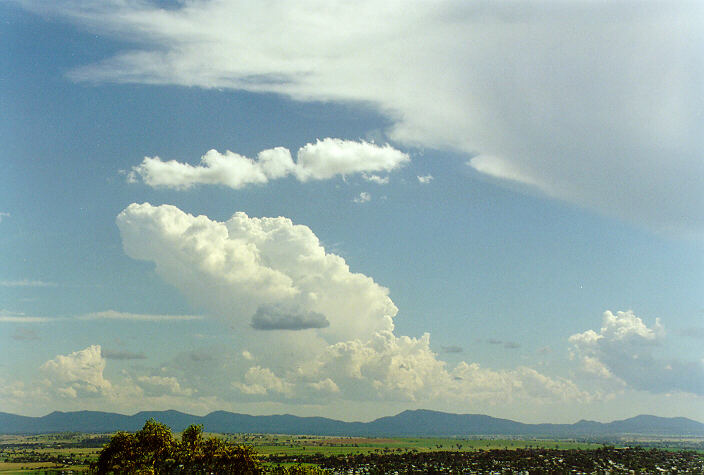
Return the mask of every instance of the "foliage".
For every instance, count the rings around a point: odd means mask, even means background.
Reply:
[[[180,441],[174,438],[169,427],[150,418],[141,429],[134,434],[123,432],[116,433],[99,454],[98,461],[91,465],[91,472],[99,475],[125,473],[148,474],[199,474],[203,473],[234,474],[259,474],[263,471],[252,447],[231,444],[215,437],[203,438],[202,426],[191,425],[183,433]]]

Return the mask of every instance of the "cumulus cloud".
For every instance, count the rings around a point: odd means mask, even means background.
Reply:
[[[361,203],[365,203],[370,201],[371,199],[371,195],[367,192],[360,192],[360,194],[353,199],[353,202],[361,204]]]
[[[187,189],[199,184],[222,185],[237,189],[252,184],[264,184],[270,180],[292,175],[301,181],[330,179],[334,176],[363,173],[364,178],[381,184],[385,180],[376,175],[368,175],[364,172],[391,171],[400,167],[410,160],[408,155],[395,149],[389,145],[379,146],[365,141],[359,142],[330,138],[326,138],[315,143],[309,143],[299,149],[296,162],[294,164],[290,151],[282,147],[265,150],[259,153],[256,160],[228,151],[223,154],[211,149],[202,157],[199,165],[195,166],[175,161],[163,161],[158,157],[145,157],[141,164],[132,168],[127,176],[128,182],[136,182],[139,176],[148,186],[181,189]]]
[[[120,312],[112,310],[106,310],[108,311],[96,312],[75,317],[80,320],[102,320],[106,319],[121,320],[155,321],[180,321],[199,320],[203,318],[202,316],[194,315],[177,315],[155,314],[137,314],[124,312]]]
[[[434,178],[432,175],[428,174],[429,175],[417,176],[419,183],[423,184],[427,184],[431,182]]]
[[[89,396],[102,396],[112,390],[112,384],[102,375],[105,368],[105,360],[101,354],[101,346],[93,345],[83,350],[76,351],[66,355],[59,355],[43,364],[41,369],[55,391],[63,396],[73,398]]]
[[[203,396],[218,397],[236,390],[233,397],[246,401],[277,401],[284,403],[323,401],[334,394],[336,399],[361,402],[374,400],[436,403],[478,401],[488,404],[504,401],[547,401],[585,399],[592,397],[567,380],[547,376],[528,368],[494,371],[466,361],[451,369],[432,351],[428,333],[418,338],[394,335],[393,319],[397,311],[386,290],[367,276],[351,272],[343,258],[325,251],[309,227],[294,224],[287,218],[253,218],[239,211],[225,222],[214,221],[204,216],[192,216],[170,205],[131,204],[116,218],[126,253],[133,258],[154,262],[158,274],[210,313],[228,322],[241,346],[236,346],[223,357],[215,350],[208,361],[195,360],[186,354],[166,368],[194,387],[203,388]],[[306,328],[306,332],[256,331],[262,329],[293,329]]]
[[[166,395],[189,396],[193,394],[193,390],[189,388],[182,388],[177,378],[170,376],[141,376],[136,379],[139,386],[146,396],[161,396]]]
[[[258,366],[253,366],[247,371],[244,377],[244,383],[233,383],[233,386],[245,394],[252,395],[265,395],[271,392],[284,394],[286,395],[291,394],[293,387],[291,383],[286,382],[281,378],[277,376],[269,369]]]
[[[384,185],[389,183],[389,176],[383,177],[374,174],[370,175],[363,173],[362,178],[367,181],[381,185]]]
[[[295,310],[289,310],[275,306],[264,305],[259,307],[252,317],[251,326],[258,330],[302,330],[314,328],[324,328],[330,326],[330,323],[324,315],[316,312],[302,312]]]
[[[187,2],[169,10],[150,2],[25,2],[26,6],[65,17],[101,33],[131,38],[133,46],[94,64],[84,65],[69,73],[74,80],[179,85],[279,93],[298,100],[354,101],[374,106],[390,120],[389,136],[404,144],[460,150],[474,157],[469,163],[476,172],[501,181],[517,181],[551,196],[660,230],[701,234],[704,229],[704,167],[701,157],[703,131],[699,111],[703,108],[700,77],[704,68],[700,53],[704,8],[700,2],[459,2],[445,1],[416,3],[410,9],[405,2],[326,2],[324,9],[296,3],[255,4],[211,1]]]
[[[665,340],[665,331],[658,318],[650,328],[632,310],[613,313],[607,310],[603,316],[602,328],[598,331],[590,330],[573,335],[568,339],[572,346],[572,355],[581,362],[584,373],[616,388],[629,386],[638,389],[658,393],[681,391],[704,395],[704,361],[686,361],[658,358],[655,351]]]
[[[147,203],[129,205],[117,218],[125,252],[133,258],[154,262],[158,274],[198,304],[232,323],[237,328],[249,328],[252,317],[262,305],[296,310],[305,316],[313,313],[324,315],[330,326],[315,329],[326,337],[341,336],[367,336],[379,330],[393,329],[392,319],[398,311],[388,295],[388,291],[366,276],[351,272],[343,258],[325,251],[309,227],[294,224],[287,218],[252,218],[239,211],[226,222],[213,221],[204,216],[193,217],[170,205],[154,206]]]

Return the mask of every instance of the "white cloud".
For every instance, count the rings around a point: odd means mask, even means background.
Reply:
[[[363,172],[362,177],[362,178],[367,181],[375,183],[380,185],[384,185],[389,183],[389,176],[383,177],[374,174],[370,175]]]
[[[247,371],[244,377],[245,383],[233,383],[233,386],[245,394],[252,395],[265,395],[270,392],[285,394],[291,394],[293,388],[292,384],[286,382],[281,378],[277,376],[269,369],[258,366],[253,366]]]
[[[137,314],[110,310],[106,311],[96,312],[74,317],[80,320],[102,320],[106,319],[123,320],[156,321],[182,321],[199,320],[204,317],[197,315],[177,315],[155,314]]]
[[[256,160],[228,151],[222,154],[214,150],[208,151],[201,159],[200,165],[196,166],[175,161],[164,162],[158,157],[145,157],[141,164],[134,167],[127,176],[128,182],[136,182],[139,176],[148,186],[181,189],[187,189],[199,184],[222,185],[237,189],[252,184],[264,184],[270,180],[292,175],[301,181],[328,179],[338,175],[380,171],[391,171],[400,167],[410,160],[408,155],[395,149],[388,145],[380,146],[370,143],[327,138],[306,145],[299,149],[295,164],[288,149],[282,147],[261,151]],[[370,179],[379,182],[384,180],[374,174]]]
[[[282,2],[268,4],[210,1],[186,2],[171,10],[145,2],[85,2],[59,1],[49,4],[26,0],[27,7],[69,18],[100,33],[130,38],[134,47],[99,62],[77,68],[69,74],[75,80],[179,85],[280,93],[298,100],[355,101],[374,106],[391,121],[390,137],[404,144],[461,150],[475,157],[470,163],[479,173],[536,187],[545,194],[658,230],[701,234],[704,229],[704,168],[702,164],[701,77],[704,66],[699,47],[704,29],[704,6],[699,2],[458,2],[417,2],[409,9],[407,2],[325,2],[325,6]]]
[[[606,311],[603,316],[603,322],[600,331],[589,330],[570,336],[569,341],[572,345],[572,355],[581,362],[583,372],[608,387],[619,389],[627,386],[655,393],[681,391],[704,395],[704,361],[684,361],[660,358],[656,356],[655,350],[665,342],[665,331],[658,318],[652,327],[648,327],[632,310],[615,312]]]
[[[45,317],[28,316],[22,313],[11,312],[7,310],[0,309],[0,323],[45,323],[58,320],[56,319]]]
[[[428,174],[429,175],[417,176],[419,183],[423,184],[427,184],[431,182],[434,178],[432,175]]]
[[[371,195],[367,192],[360,192],[360,194],[353,199],[353,202],[361,204],[361,203],[365,203],[370,201],[371,199]]]
[[[177,378],[170,376],[141,376],[136,379],[137,383],[146,396],[162,396],[166,394],[181,396],[190,396],[193,394],[193,390],[189,388],[182,388],[182,387]]]
[[[88,348],[65,355],[59,355],[43,364],[41,370],[51,384],[52,389],[63,396],[74,398],[88,396],[102,396],[111,391],[112,387],[111,383],[102,376],[105,368],[105,360],[101,354],[101,346],[93,345]]]
[[[522,400],[536,402],[589,399],[590,395],[580,390],[570,381],[546,376],[531,369],[493,370],[462,362],[452,370],[431,350],[429,334],[418,338],[394,335],[392,319],[397,311],[386,290],[365,275],[352,273],[341,257],[326,252],[310,229],[284,218],[252,218],[240,212],[224,223],[201,216],[194,217],[170,205],[131,204],[117,218],[126,253],[133,258],[154,262],[158,274],[199,305],[228,322],[233,329],[233,337],[243,344],[222,356],[220,351],[209,352],[213,359],[204,363],[185,356],[167,367],[192,387],[203,388],[203,396],[222,397],[234,388],[244,401],[278,401],[288,403],[324,400],[333,393],[338,401],[412,401],[429,403],[480,401],[487,404]],[[258,331],[249,324],[260,320],[277,329],[306,328],[305,332]],[[320,324],[324,318],[330,326]]]
[[[342,257],[326,252],[308,226],[295,225],[287,218],[251,218],[240,211],[224,223],[211,220],[204,216],[193,217],[170,205],[154,206],[146,203],[129,205],[117,218],[125,252],[133,258],[155,262],[157,274],[198,304],[231,323],[239,330],[249,329],[252,317],[262,305],[294,309],[301,313],[314,312],[325,316],[330,324],[328,328],[317,328],[313,330],[326,338],[337,336],[368,336],[376,331],[393,329],[392,318],[398,312],[385,289],[365,275],[352,273]]]

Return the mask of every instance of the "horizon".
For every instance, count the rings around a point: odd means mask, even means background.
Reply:
[[[0,411],[32,415],[80,409],[124,413],[147,407],[193,413],[291,414],[368,421],[418,407],[447,413],[480,414],[526,423],[621,420],[643,414],[704,420],[704,139],[701,42],[704,38],[704,3],[639,1],[623,3],[515,2],[486,5],[439,2],[275,3],[254,6],[235,1],[14,0],[0,4],[1,70],[0,164]]]
[[[529,423],[511,419],[491,416],[486,414],[474,413],[457,413],[427,409],[407,409],[391,415],[382,416],[368,420],[348,420],[324,417],[320,416],[301,416],[289,413],[263,414],[253,414],[241,413],[230,411],[214,410],[204,414],[197,414],[189,413],[173,409],[165,409],[163,410],[142,410],[132,413],[123,413],[110,411],[90,410],[80,410],[62,411],[56,410],[41,416],[27,416],[20,414],[9,413],[0,411],[0,413],[23,417],[36,418],[43,418],[56,413],[60,414],[83,413],[95,413],[114,414],[127,417],[133,417],[140,414],[163,413],[177,413],[181,415],[203,418],[216,413],[224,413],[256,417],[264,417],[291,416],[299,418],[323,418],[337,422],[350,423],[360,423],[365,424],[386,418],[393,418],[405,413],[424,412],[436,413],[455,416],[484,416],[498,420],[504,420],[529,425],[574,425],[583,422],[595,422],[601,424],[606,424],[631,420],[645,417],[670,420],[675,419],[683,419],[700,424],[704,425],[704,422],[684,416],[663,417],[650,414],[639,414],[632,416],[618,419],[606,420],[580,419],[572,422],[560,423],[556,423],[548,421]]]

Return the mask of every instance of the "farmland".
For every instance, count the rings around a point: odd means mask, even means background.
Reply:
[[[342,473],[352,470],[362,473],[391,473],[398,469],[403,473],[425,473],[432,470],[441,473],[481,473],[498,470],[506,473],[542,469],[557,471],[577,469],[587,473],[608,470],[614,473],[631,470],[649,473],[657,469],[697,472],[704,470],[703,441],[690,439],[647,440],[642,442],[650,448],[643,448],[637,443],[620,440],[616,447],[593,441],[505,438],[395,438],[300,436],[264,434],[207,434],[220,437],[231,443],[252,446],[259,455],[267,470],[273,470],[278,466],[287,467],[299,465],[321,467],[333,473]],[[3,474],[26,473],[61,473],[66,471],[85,472],[109,437],[104,434],[64,433],[60,434],[0,436],[0,470]],[[693,450],[681,451],[682,448],[700,448],[698,452]]]

